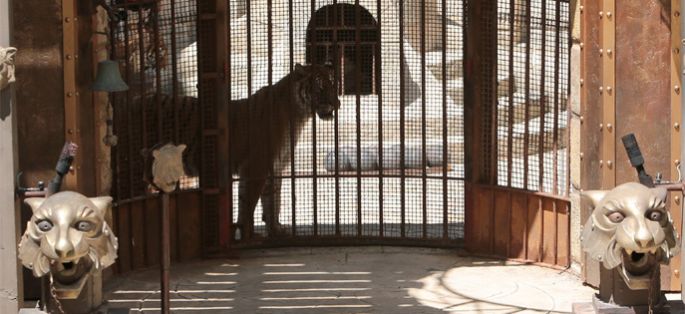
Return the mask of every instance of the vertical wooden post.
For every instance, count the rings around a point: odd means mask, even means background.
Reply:
[[[678,40],[681,44],[678,47],[681,53],[677,56],[680,62],[680,67],[677,72],[680,77],[682,83],[683,76],[685,76],[685,72],[681,72],[683,71],[682,65],[685,64],[685,59],[683,59],[685,54],[685,42],[681,42],[684,37],[685,39],[685,19],[681,17],[678,21],[679,25]],[[685,160],[685,137],[680,133],[678,137],[680,142],[680,161]],[[685,110],[681,110],[685,106],[685,98],[681,96],[679,107],[681,108],[679,117],[682,129],[682,121],[685,121]],[[681,275],[685,272],[685,263],[681,262],[679,271]],[[679,11],[685,6],[685,0],[679,0]],[[682,280],[680,286],[681,292],[681,297],[685,297],[685,289],[683,289]],[[681,226],[685,225],[685,215],[682,215],[681,222]],[[676,208],[683,208],[682,202],[685,202],[681,194],[681,204]],[[683,241],[681,245],[681,253],[685,248],[685,241]]]
[[[3,292],[0,296],[0,313],[16,313],[23,300],[22,287],[20,276],[20,266],[18,262],[16,249],[18,241],[19,221],[19,207],[14,195],[14,182],[10,179],[17,171],[17,160],[15,110],[12,95],[12,84],[11,86],[0,92],[0,172],[7,178],[1,181],[0,186],[0,232],[0,288]],[[10,0],[0,0],[0,46],[7,48],[10,44],[11,20],[10,7]]]
[[[475,191],[474,184],[494,184],[496,180],[496,173],[497,159],[495,122],[496,92],[497,24],[497,2],[493,0],[475,1],[469,4],[467,14],[466,46],[464,74],[464,94],[465,98],[464,115],[465,144],[466,206],[465,238],[467,249],[472,242],[472,234],[482,226],[475,226],[473,220],[473,212],[477,210],[474,206]]]
[[[616,150],[615,146],[616,142],[615,129],[616,122],[615,113],[615,92],[616,88],[615,83],[615,20],[616,6],[614,0],[602,0],[599,14],[600,18],[600,49],[599,53],[601,57],[601,78],[602,82],[598,92],[602,95],[602,122],[599,127],[601,134],[602,142],[600,150],[601,154],[600,164],[602,177],[602,189],[609,189],[615,187],[616,177],[615,172]]]
[[[80,122],[78,105],[80,96],[78,91],[76,79],[78,58],[78,20],[76,0],[62,0],[63,49],[63,55],[64,99],[65,125],[65,139],[81,146],[80,135]],[[64,189],[75,190],[80,190],[79,182],[80,170],[83,158],[76,158],[69,175],[65,177],[65,181]]]
[[[671,0],[671,65],[670,74],[671,80],[671,122],[669,128],[670,129],[671,141],[670,153],[671,157],[670,178],[673,181],[678,180],[678,168],[681,162],[681,138],[682,110],[681,105],[682,99],[681,80],[680,75],[682,67],[680,58],[681,50],[680,30],[681,26],[681,7],[680,0]],[[683,192],[671,192],[669,196],[670,205],[670,209],[675,229],[682,235],[682,202]],[[668,269],[671,273],[670,290],[676,291],[681,288],[681,271],[676,267]],[[681,255],[677,255],[670,261],[675,265],[680,265],[682,260]]]

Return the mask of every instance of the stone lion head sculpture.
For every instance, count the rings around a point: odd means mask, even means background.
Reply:
[[[6,48],[0,47],[0,90],[2,90],[6,87],[11,83],[15,82],[15,74],[14,57],[18,49],[12,47]]]
[[[154,158],[152,165],[153,184],[159,189],[167,193],[171,193],[176,189],[176,185],[180,178],[185,175],[183,163],[183,153],[186,148],[186,144],[181,144],[177,146],[171,144],[167,144],[152,151],[152,155]]]
[[[621,267],[619,272],[624,280],[631,289],[645,289],[649,287],[651,273],[660,263],[667,264],[672,256],[678,253],[679,243],[677,232],[673,226],[670,214],[666,208],[667,191],[662,188],[650,188],[638,183],[627,183],[618,186],[612,190],[583,192],[582,196],[591,206],[593,210],[591,215],[584,227],[581,240],[584,250],[594,259],[601,262],[607,270]]]
[[[117,256],[117,240],[105,219],[106,213],[112,201],[112,197],[100,197],[88,198],[78,193],[65,191],[53,195],[47,198],[29,198],[24,201],[31,207],[33,214],[27,224],[27,228],[19,244],[19,258],[24,266],[32,270],[34,276],[41,277],[49,273],[53,276],[54,282],[58,291],[76,291],[76,298],[89,274],[93,271],[107,267],[113,264]]]

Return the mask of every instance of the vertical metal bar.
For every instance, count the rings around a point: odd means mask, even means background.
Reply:
[[[426,17],[425,0],[421,0],[420,19],[420,24],[421,38],[420,42],[421,60],[421,139],[422,155],[421,159],[422,165],[422,238],[426,239],[427,235],[427,174],[426,169],[427,165],[426,146],[426,55],[426,45],[425,41],[426,31]]]
[[[406,200],[405,189],[405,128],[405,69],[401,62],[406,62],[404,54],[404,0],[399,0],[399,34],[400,64],[400,142],[400,181],[401,207],[400,205],[401,213],[401,225],[400,227],[401,237],[405,237]]]
[[[340,141],[339,136],[339,114],[336,114],[334,121],[334,135],[335,157],[335,235],[340,237],[340,170],[339,163],[340,159],[339,152]],[[333,45],[331,49],[333,54],[333,61],[335,73],[336,83],[340,84],[341,70],[343,69],[340,63],[339,49],[337,41],[338,29],[342,21],[339,15],[342,12],[337,5],[337,0],[333,0],[333,28],[334,26],[333,35]],[[344,52],[343,50],[342,56],[344,56]],[[339,86],[337,90],[341,90]]]
[[[558,158],[559,126],[559,115],[560,81],[560,44],[561,46],[560,37],[561,37],[560,33],[561,29],[560,25],[561,19],[561,1],[556,0],[555,34],[555,50],[554,54],[555,58],[554,71],[554,93],[555,97],[554,102],[554,123],[553,130],[554,134],[553,145],[553,185],[552,194],[559,195],[558,186]],[[567,168],[570,168],[570,164],[566,164]],[[567,146],[567,150],[569,150],[570,146]],[[567,111],[571,109],[567,107]]]
[[[274,108],[273,104],[274,102],[273,87],[273,35],[272,12],[272,0],[267,0],[267,53],[268,57],[267,74],[267,83],[269,87],[267,96],[268,98],[269,108]],[[275,199],[280,200],[280,194],[277,199],[273,194],[281,192],[280,188],[281,173],[274,173],[274,163],[271,163],[270,179],[273,183],[271,187],[272,207],[268,212],[264,213],[264,217],[270,217],[270,221],[277,225],[279,221],[279,217],[276,213],[275,209],[280,208],[281,204],[276,204]],[[269,137],[267,140],[269,144],[269,156],[276,156],[276,152],[272,151],[273,144],[276,139],[270,137],[273,132],[268,131]],[[274,121],[273,118],[274,112],[269,112],[270,117],[270,121]],[[269,123],[266,127],[269,128],[274,127]],[[268,232],[271,236],[273,230],[268,230]],[[278,184],[275,184],[274,180],[279,180]],[[280,187],[278,189],[273,188],[276,186]],[[280,178],[275,179],[276,175]],[[266,229],[270,229],[268,225]]]
[[[446,27],[447,23],[447,0],[441,0],[442,8],[441,30],[442,52],[442,119],[443,155],[442,169],[443,211],[442,215],[443,225],[443,234],[442,236],[444,240],[448,239],[448,189],[448,179],[447,175],[448,171],[448,130],[447,107],[447,31]]]
[[[509,54],[508,58],[509,60],[508,69],[509,73],[508,96],[509,100],[508,115],[507,148],[507,186],[512,188],[512,177],[513,155],[513,138],[514,112],[514,95],[515,91],[514,62],[514,50],[515,38],[514,34],[516,30],[515,26],[516,12],[516,0],[509,0],[509,15],[510,19],[509,24],[509,29],[510,29],[508,42],[509,46]]]
[[[538,143],[539,147],[538,156],[538,191],[544,191],[543,183],[544,181],[544,168],[545,120],[546,109],[547,103],[545,90],[546,92],[546,54],[547,50],[546,41],[546,24],[547,20],[546,7],[546,0],[541,0],[542,12],[541,22],[542,24],[542,40],[541,57],[540,80],[540,110]]]
[[[127,134],[127,158],[125,159],[128,166],[129,173],[126,183],[128,187],[128,197],[131,198],[135,195],[133,188],[133,179],[134,177],[132,163],[133,151],[131,143],[132,127],[132,105],[133,101],[132,99],[133,95],[131,89],[126,92],[127,97],[126,102],[126,107],[125,111],[127,116],[127,120],[126,124],[127,128],[126,132]],[[132,77],[131,54],[129,45],[130,35],[130,31],[128,22],[125,22],[124,31],[126,69],[127,82],[132,82]]]
[[[139,105],[141,121],[141,134],[135,135],[141,137],[142,145],[143,148],[147,148],[147,117],[146,112],[147,102],[147,98],[145,94],[146,89],[145,87],[146,83],[145,74],[146,61],[145,48],[145,37],[146,31],[142,28],[144,16],[141,9],[138,12],[138,32],[140,60],[140,101]],[[147,242],[142,239],[141,244],[143,248],[143,260],[145,265],[148,265],[147,246]],[[142,209],[143,226],[147,223],[147,217],[144,201],[142,205],[143,211]],[[144,194],[146,191],[137,191],[137,193]]]
[[[170,6],[170,13],[171,21],[170,25],[171,47],[171,58],[172,74],[171,78],[172,82],[172,107],[174,111],[174,131],[173,140],[178,146],[180,139],[180,128],[179,117],[178,96],[178,71],[177,48],[177,42],[176,38],[177,34],[176,29],[176,0],[169,0]],[[161,138],[161,131],[159,134],[159,138]],[[162,83],[159,80],[158,85]],[[159,127],[161,130],[161,125]]]
[[[383,98],[382,59],[382,18],[382,9],[381,0],[377,0],[376,5],[377,13],[377,33],[375,49],[376,57],[375,55],[376,72],[373,79],[376,83],[378,102],[378,146],[379,182],[379,237],[383,238],[384,234],[383,222],[384,201],[383,203],[384,196],[383,151]]]
[[[155,3],[154,10],[155,13],[153,17],[154,48],[155,60],[155,84],[156,88],[155,99],[155,103],[157,115],[157,139],[162,140],[162,107],[160,98],[162,93],[161,86],[161,70],[159,65],[162,63],[160,59],[160,48],[161,39],[160,41],[159,18],[160,14],[159,3]],[[144,220],[144,225],[147,225],[147,202],[143,200]],[[147,143],[147,136],[144,136],[143,147],[147,149],[150,143]],[[174,140],[176,140],[175,135],[178,127],[176,119],[174,122]],[[146,261],[148,260],[147,248],[145,249]],[[176,245],[180,248],[180,241],[177,241]],[[180,233],[178,229],[180,224],[177,224],[177,234]],[[175,116],[177,111],[175,107],[173,107]],[[172,22],[172,31],[174,27]]]
[[[169,194],[162,192],[161,199],[162,197],[161,220],[161,250],[160,254],[161,266],[161,282],[160,280],[161,288],[161,307],[162,313],[170,313],[170,300],[169,296],[170,286],[170,226],[169,222],[170,218],[169,209]]]
[[[226,22],[225,24],[227,28],[226,33],[226,64],[224,69],[226,77],[226,82],[227,98],[226,103],[227,109],[226,111],[227,127],[226,137],[229,141],[228,145],[226,145],[226,153],[228,166],[232,164],[232,158],[230,150],[231,145],[230,140],[231,133],[230,133],[232,117],[230,108],[232,105],[232,43],[231,12],[232,6],[230,0],[226,0]],[[227,206],[228,214],[227,220],[229,239],[227,247],[231,248],[234,239],[233,224],[233,212],[234,208],[233,199],[233,186],[234,180],[232,171],[234,170],[229,168],[226,187],[227,193]]]
[[[295,132],[293,119],[291,116],[290,121],[290,153],[291,185],[291,217],[292,235],[296,236],[296,189],[295,156]],[[292,72],[294,68],[294,44],[293,40],[294,36],[294,28],[293,21],[294,17],[293,10],[293,0],[289,0],[288,3],[289,25],[289,72]]]
[[[317,205],[318,201],[317,178],[318,180],[317,157],[317,119],[315,114],[312,118],[312,169],[313,173],[312,177],[313,199],[313,230],[314,236],[318,236],[318,210]],[[314,34],[312,42],[312,46],[313,56],[312,63],[315,64],[318,62],[317,57],[316,32],[317,28],[317,22],[315,17],[316,11],[316,0],[311,0],[311,20],[313,24],[312,34]]]
[[[356,102],[356,153],[357,169],[356,173],[357,177],[357,234],[360,238],[362,234],[362,199],[361,188],[362,184],[361,175],[361,79],[361,69],[362,59],[361,61],[360,29],[361,25],[360,12],[361,7],[358,0],[355,0],[355,58],[356,96],[355,94]]]
[[[524,180],[523,189],[529,189],[528,185],[529,181],[529,150],[530,130],[529,126],[530,112],[530,71],[531,39],[531,2],[526,2],[526,20],[527,25],[526,30],[526,45],[525,68],[525,114],[524,143],[524,152],[523,156],[524,160]]]

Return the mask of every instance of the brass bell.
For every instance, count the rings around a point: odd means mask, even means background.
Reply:
[[[95,81],[92,86],[92,90],[96,91],[111,92],[116,92],[125,91],[129,89],[128,85],[124,82],[122,78],[119,70],[119,66],[118,62],[109,60],[101,61],[98,65],[97,75]]]

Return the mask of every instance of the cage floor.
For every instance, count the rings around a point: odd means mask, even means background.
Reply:
[[[458,256],[455,250],[383,247],[338,247],[334,248],[298,248],[242,251],[239,259],[208,260],[173,265],[171,273],[171,308],[173,313],[417,313],[534,313],[571,312],[571,303],[591,301],[593,289],[583,286],[578,278],[565,272],[537,266],[507,263],[501,261]],[[111,309],[116,308],[133,313],[159,313],[159,270],[152,269],[114,278],[107,283],[105,296]]]

